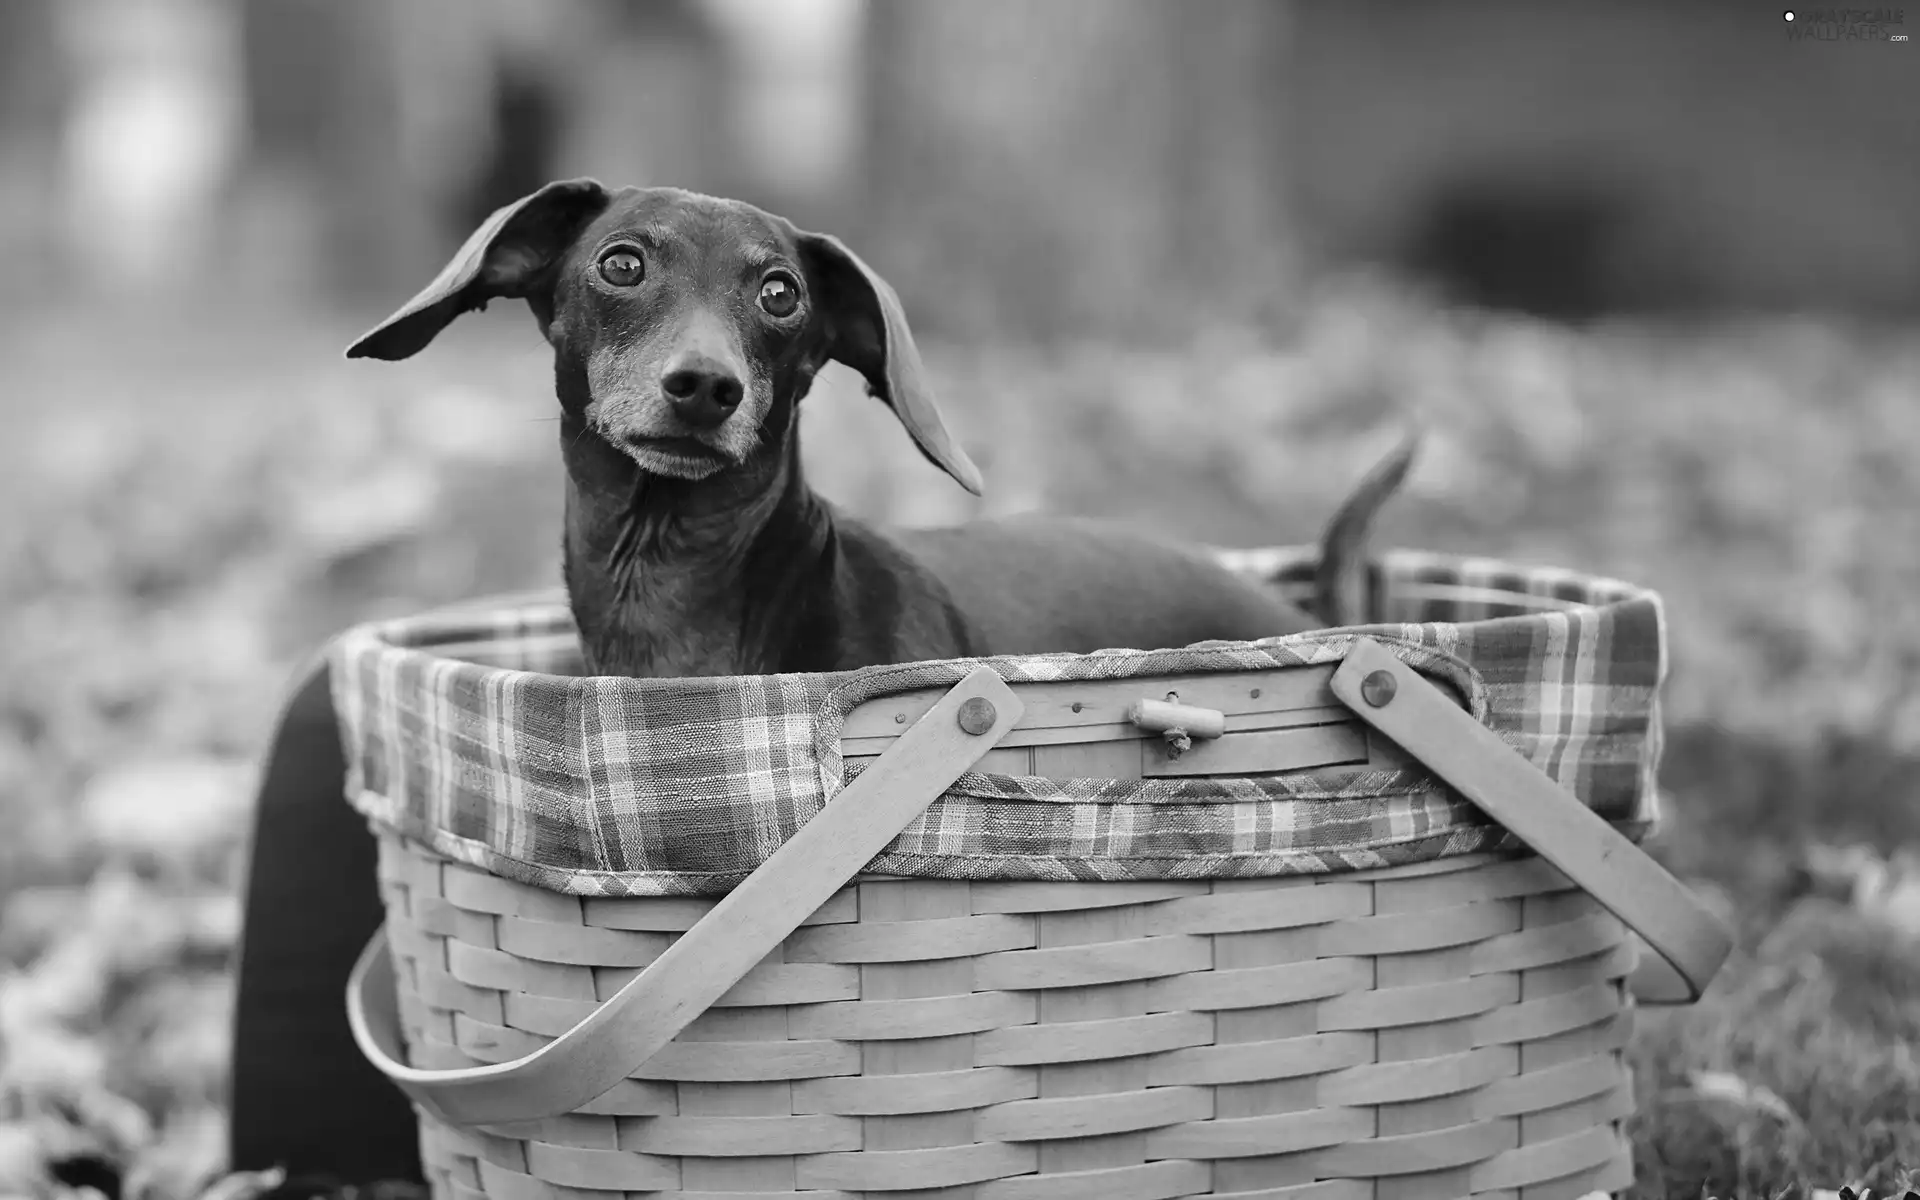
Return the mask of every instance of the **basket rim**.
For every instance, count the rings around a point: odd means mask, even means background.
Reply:
[[[564,591],[557,588],[538,601],[521,592],[502,597],[519,603],[489,608],[485,596],[457,607],[364,622],[339,633],[331,644],[373,647],[423,666],[433,662],[454,663],[521,684],[575,686],[588,679],[636,692],[728,691],[751,681],[846,681],[865,674],[914,669],[932,664],[1001,665],[1029,663],[1060,664],[1119,656],[1162,654],[1167,650],[1102,649],[1091,652],[985,656],[899,663],[839,672],[799,672],[658,679],[627,676],[598,676],[479,663],[440,652],[446,646],[509,645],[541,642],[577,647],[577,632]],[[1485,556],[1391,547],[1369,556],[1369,571],[1397,597],[1491,603],[1531,608],[1541,613],[1608,607],[1636,601],[1652,603],[1660,616],[1661,679],[1667,677],[1664,602],[1657,590],[1614,577]],[[1310,594],[1311,573],[1320,556],[1317,545],[1284,545],[1252,548],[1203,547],[1225,567],[1301,597]],[[1195,646],[1241,649],[1314,638],[1327,631],[1318,631],[1250,641],[1208,641]],[[1556,593],[1575,589],[1592,599],[1567,599]],[[1471,625],[1479,622],[1432,621],[1422,625]],[[1524,620],[1531,614],[1487,619]],[[1378,629],[1383,622],[1353,628]],[[1479,577],[1484,583],[1456,582]]]
[[[333,644],[330,675],[349,761],[347,800],[372,822],[411,833],[453,857],[557,890],[594,895],[701,893],[747,873],[850,782],[839,739],[847,714],[861,704],[901,692],[949,687],[984,665],[1017,687],[1337,665],[1357,638],[1368,637],[1463,700],[1466,708],[1609,821],[1642,828],[1656,822],[1660,687],[1666,672],[1665,626],[1657,593],[1581,572],[1422,552],[1388,551],[1371,560],[1390,607],[1397,590],[1436,588],[1456,595],[1416,599],[1397,614],[1460,618],[1318,631],[1254,642],[1212,642],[1176,649],[899,663],[851,672],[668,680],[572,675],[468,662],[396,641],[459,637],[519,654],[572,629],[565,603],[425,616],[361,626]],[[925,878],[1156,878],[1338,871],[1383,865],[1395,855],[1460,853],[1501,835],[1427,773],[1343,769],[1294,775],[1117,781],[969,773],[873,865]],[[1282,593],[1312,590],[1313,547],[1219,552]]]

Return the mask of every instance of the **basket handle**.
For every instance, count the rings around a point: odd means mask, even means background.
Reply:
[[[1638,979],[1634,990],[1652,1002],[1690,1002],[1699,998],[1729,953],[1732,939],[1727,927],[1680,882],[1640,848],[1453,702],[1437,687],[1370,638],[1358,637],[1330,682],[1334,694],[1366,722],[1385,734],[1572,880],[1641,937],[1677,973],[1686,997],[1650,995]]]
[[[714,1003],[850,880],[1015,725],[1025,706],[991,668],[979,667],[966,676],[873,763],[646,968],[568,1033],[517,1061],[448,1070],[422,1070],[404,1064],[393,969],[384,926],[363,951],[347,982],[348,1023],[363,1055],[417,1104],[452,1125],[492,1125],[544,1119],[578,1110],[629,1076]]]

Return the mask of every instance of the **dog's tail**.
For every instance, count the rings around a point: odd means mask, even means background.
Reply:
[[[1329,628],[1365,624],[1372,619],[1371,575],[1367,544],[1377,513],[1404,482],[1424,436],[1424,427],[1411,418],[1400,443],[1364,477],[1332,519],[1321,538],[1321,554],[1315,577],[1315,613]]]

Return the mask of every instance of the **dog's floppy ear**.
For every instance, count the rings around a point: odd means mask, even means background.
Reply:
[[[829,235],[802,233],[798,242],[830,329],[830,355],[863,375],[870,392],[889,406],[924,455],[973,495],[982,495],[983,485],[979,469],[949,433],[937,407],[900,301],[891,287],[841,242]]]
[[[549,183],[534,193],[495,211],[470,235],[462,247],[425,288],[381,324],[357,340],[347,351],[348,358],[370,357],[390,361],[408,358],[423,348],[460,314],[482,308],[493,298],[530,296],[582,227],[606,208],[610,194],[592,178]]]

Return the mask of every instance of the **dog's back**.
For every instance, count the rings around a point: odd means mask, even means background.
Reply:
[[[1362,479],[1330,520],[1321,539],[1312,615],[1255,582],[1227,569],[1202,549],[1184,547],[1087,518],[1024,516],[977,522],[961,528],[899,531],[892,538],[947,590],[947,603],[963,617],[985,653],[1002,654],[1174,648],[1210,640],[1247,641],[1370,620],[1367,543],[1378,512],[1404,481],[1423,436],[1418,423],[1410,423],[1403,440]]]
[[[1211,639],[1250,640],[1313,629],[1317,622],[1257,584],[1231,572],[1202,551],[1185,549],[1094,520],[1024,516],[977,522],[961,528],[895,531],[890,535],[941,581],[991,654],[1082,653],[1117,647],[1144,649],[1176,647]]]

